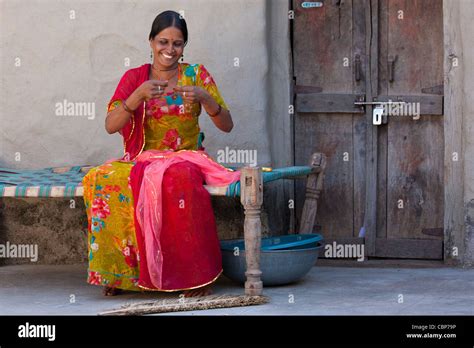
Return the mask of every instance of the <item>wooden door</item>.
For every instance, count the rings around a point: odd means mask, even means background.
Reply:
[[[443,179],[444,146],[442,97],[443,89],[443,35],[442,0],[380,0],[379,41],[379,95],[391,97],[379,98],[393,100],[402,99],[420,103],[420,119],[404,116],[387,116],[388,123],[378,128],[378,198],[377,227],[375,243],[375,256],[438,259],[442,259],[443,223],[444,204]]]
[[[312,152],[324,152],[328,159],[325,178],[323,196],[318,207],[317,224],[321,226],[326,241],[336,240],[350,242],[356,241],[363,223],[365,199],[366,127],[364,108],[354,106],[354,100],[365,95],[366,46],[365,41],[366,31],[365,7],[346,0],[342,5],[331,2],[320,7],[304,8],[303,1],[294,1],[293,39],[294,85],[296,114],[295,119],[295,164],[306,164]],[[304,182],[296,182],[296,216],[301,217],[301,205],[304,195]]]
[[[442,85],[443,38],[442,33],[442,0],[342,0],[314,2],[293,1],[295,16],[292,29],[295,105],[295,165],[305,164],[313,151],[323,152],[329,157],[323,192],[318,210],[317,224],[328,243],[334,240],[340,243],[364,243],[367,255],[375,257],[442,259],[443,203],[443,166]],[[421,114],[418,120],[405,116],[384,116],[382,125],[373,125],[372,111],[375,105],[357,106],[353,102],[389,102],[419,103]],[[297,182],[296,187],[296,216],[300,217],[304,191],[304,182]]]

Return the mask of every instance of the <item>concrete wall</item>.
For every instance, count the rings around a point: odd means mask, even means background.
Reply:
[[[474,62],[474,55],[473,36],[466,34],[474,32],[474,2],[467,0],[462,0],[460,3],[460,32],[462,44],[462,53],[463,57],[462,61],[463,73],[463,87],[462,91],[463,95],[463,135],[463,160],[464,168],[463,172],[464,184],[464,198],[465,216],[464,220],[465,224],[465,233],[464,237],[465,247],[463,261],[464,266],[474,266],[474,70],[473,66]]]
[[[445,169],[444,173],[445,181],[445,259],[447,263],[469,267],[474,266],[474,140],[474,79],[473,74],[474,50],[472,46],[472,36],[467,34],[474,30],[474,2],[467,0],[451,1],[445,0],[443,5],[445,62],[444,97]]]
[[[52,166],[98,164],[122,154],[122,144],[120,135],[108,135],[104,128],[105,108],[124,70],[150,61],[150,51],[147,39],[151,24],[157,14],[168,9],[183,11],[188,25],[189,39],[183,55],[186,62],[204,64],[213,75],[233,116],[235,127],[229,135],[216,129],[205,112],[201,114],[200,125],[206,134],[205,147],[213,157],[223,148],[258,150],[258,165],[278,167],[291,164],[291,129],[288,108],[290,102],[288,0],[117,1],[64,1],[0,0],[0,65],[2,80],[0,87],[0,167],[33,169]],[[38,243],[40,263],[72,263],[85,261],[87,224],[82,198],[76,198],[73,210],[68,199],[0,199],[0,243],[8,242],[18,244]],[[264,235],[286,233],[288,228],[287,201],[291,186],[280,182],[265,186]],[[241,238],[243,230],[243,213],[238,200],[215,198],[213,202],[220,239]],[[64,101],[95,103],[95,117],[82,116],[68,117],[55,115],[55,104]],[[22,263],[28,260],[13,259],[1,261],[8,263]],[[239,67],[234,66],[235,58],[239,58]]]
[[[267,81],[267,89],[269,93],[268,103],[267,124],[269,133],[270,153],[273,167],[293,166],[293,138],[292,117],[289,113],[289,105],[293,103],[293,99],[291,87],[292,77],[290,34],[290,22],[288,17],[289,1],[283,0],[276,1],[268,0],[267,19],[267,29],[270,77]],[[274,234],[285,234],[293,230],[291,215],[292,211],[288,207],[288,200],[293,198],[293,181],[276,182],[266,186],[265,197],[265,205],[270,217],[270,228]]]
[[[1,101],[0,118],[2,123],[0,167],[22,168],[90,164],[95,165],[122,154],[121,135],[108,135],[104,130],[105,107],[124,71],[150,61],[150,50],[147,38],[154,18],[158,13],[169,9],[177,11],[184,10],[189,32],[188,44],[184,52],[185,62],[204,64],[215,78],[219,88],[233,115],[235,127],[230,135],[216,129],[205,112],[201,116],[201,126],[206,135],[205,146],[212,156],[225,147],[257,150],[259,164],[269,165],[271,161],[268,120],[269,116],[269,52],[267,7],[270,2],[263,0],[222,1],[218,0],[184,1],[139,1],[135,0],[79,1],[63,1],[1,0],[0,5],[1,83],[0,90]],[[95,103],[95,119],[88,116],[56,116],[56,103],[64,101]],[[287,7],[287,0],[273,2]],[[239,58],[239,67],[234,66],[235,58]],[[281,84],[282,91],[286,91],[288,86]]]

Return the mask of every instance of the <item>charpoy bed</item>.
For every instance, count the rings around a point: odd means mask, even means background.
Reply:
[[[205,186],[212,196],[240,197],[245,212],[244,233],[247,269],[246,273],[245,294],[250,295],[262,295],[261,273],[259,265],[259,258],[261,238],[261,207],[263,203],[263,187],[265,183],[281,179],[291,179],[307,177],[306,195],[299,229],[300,233],[311,233],[315,220],[317,208],[317,203],[322,187],[326,158],[324,154],[314,153],[308,166],[297,166],[272,169],[263,169],[259,167],[248,167],[238,168],[241,172],[240,181],[224,187]],[[46,168],[37,170],[16,170],[4,168],[0,168],[0,197],[14,197],[18,198],[31,197],[79,197],[83,195],[82,179],[93,166],[75,166],[69,167]]]

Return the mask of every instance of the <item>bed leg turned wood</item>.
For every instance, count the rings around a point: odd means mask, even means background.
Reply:
[[[312,233],[317,213],[317,201],[320,196],[322,188],[324,176],[324,170],[326,166],[326,156],[322,153],[314,153],[311,157],[309,165],[313,168],[313,172],[308,175],[306,186],[306,195],[301,218],[301,222],[299,230],[299,234]]]
[[[241,193],[241,202],[244,208],[245,215],[244,226],[244,232],[246,259],[246,270],[245,295],[262,295],[263,287],[261,279],[260,260],[261,236],[261,208],[263,201],[263,187],[262,172],[260,168],[256,167],[245,167],[241,169],[240,187]]]

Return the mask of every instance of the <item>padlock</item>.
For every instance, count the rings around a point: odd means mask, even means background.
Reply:
[[[381,125],[382,123],[382,117],[384,113],[384,106],[382,105],[378,105],[373,108],[373,125]]]

